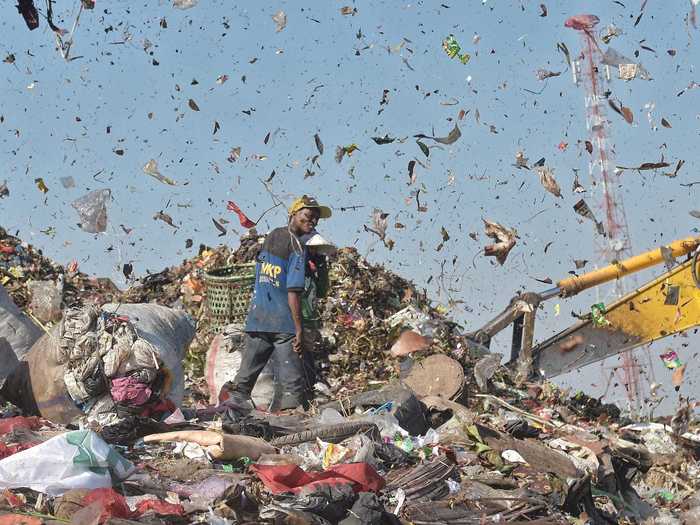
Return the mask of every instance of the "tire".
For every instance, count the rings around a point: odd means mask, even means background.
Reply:
[[[273,439],[270,444],[277,447],[296,445],[312,441],[319,438],[327,442],[338,443],[358,433],[369,433],[371,437],[379,436],[379,431],[376,425],[368,421],[354,421],[328,425],[324,425],[317,428],[286,435]]]

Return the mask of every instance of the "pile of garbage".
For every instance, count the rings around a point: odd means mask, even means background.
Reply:
[[[698,451],[700,435],[674,424],[622,422],[610,409],[580,395],[568,402],[562,392],[547,384],[530,384],[523,390],[490,383],[490,391],[462,404],[440,396],[422,396],[398,381],[379,388],[324,405],[305,414],[281,415],[240,407],[233,404],[197,410],[179,409],[163,420],[131,415],[112,425],[96,425],[72,431],[39,417],[14,416],[7,411],[0,420],[0,512],[14,516],[12,523],[48,523],[57,519],[66,523],[238,523],[371,524],[400,523],[429,524],[536,523],[542,525],[569,524],[698,523],[700,508]]]
[[[43,323],[51,323],[60,319],[63,308],[93,304],[102,304],[118,299],[121,293],[110,279],[102,278],[92,278],[79,271],[77,262],[72,262],[66,268],[43,255],[40,250],[10,234],[0,226],[0,283],[7,291],[19,308],[31,310],[34,317]]]
[[[324,341],[323,356],[328,360],[321,365],[326,370],[324,374],[336,394],[365,390],[368,384],[381,383],[398,376],[396,356],[420,352],[441,352],[453,355],[467,365],[470,357],[466,351],[468,343],[460,334],[458,325],[448,320],[444,311],[431,305],[425,291],[419,291],[413,283],[393,273],[382,266],[369,263],[353,248],[343,248],[333,257],[330,264],[331,289],[326,299],[320,300],[322,312]],[[408,331],[399,344],[392,348],[404,331]]]
[[[465,351],[468,344],[459,334],[457,325],[447,320],[445,312],[431,305],[424,291],[419,291],[414,284],[379,265],[369,264],[353,247],[340,250],[331,260],[331,291],[326,299],[320,301],[324,327],[323,331],[324,341],[317,361],[331,389],[340,393],[353,392],[375,382],[382,382],[399,376],[395,360],[388,352],[402,331],[411,328],[411,334],[420,334],[418,341],[409,341],[412,346],[453,354],[459,359],[470,357]],[[254,262],[263,238],[253,229],[242,236],[236,250],[224,245],[216,247],[201,246],[196,256],[161,271],[136,279],[128,289],[122,292],[108,279],[91,278],[74,268],[66,268],[52,261],[30,245],[0,229],[0,281],[18,307],[46,326],[58,323],[63,309],[91,304],[118,303],[153,303],[186,311],[196,322],[197,330],[186,357],[189,374],[194,381],[204,374],[206,353],[216,332],[210,326],[206,304],[205,274],[214,269],[235,264]]]
[[[196,319],[201,319],[205,316],[204,305],[205,289],[204,274],[210,270],[236,264],[254,262],[264,237],[252,229],[239,239],[239,246],[235,251],[224,244],[214,248],[200,244],[197,256],[183,261],[180,265],[167,268],[160,272],[137,279],[121,296],[123,302],[136,303],[149,302],[175,307],[181,304]]]
[[[431,305],[424,290],[420,292],[413,283],[389,271],[382,266],[369,263],[354,248],[343,248],[331,257],[331,288],[327,298],[319,300],[323,323],[323,339],[316,360],[324,379],[335,394],[345,394],[364,389],[368,383],[380,384],[398,376],[397,360],[389,351],[401,333],[408,329],[418,341],[410,341],[411,353],[415,350],[449,353],[465,364],[469,363],[468,342],[460,335],[458,325],[448,320],[445,311]],[[197,332],[186,357],[194,380],[203,375],[206,368],[205,355],[218,331],[211,329],[207,311],[205,274],[213,269],[254,261],[264,237],[253,229],[240,238],[239,245],[234,251],[227,246],[210,247],[200,246],[198,256],[140,279],[120,296],[124,303],[156,303],[175,308],[182,307],[197,321]]]
[[[472,343],[412,283],[364,259],[353,249],[341,249],[332,260],[332,290],[323,305],[323,349],[317,357],[327,389],[305,413],[280,414],[229,403],[191,402],[194,385],[181,368],[194,334],[193,316],[205,322],[203,274],[214,267],[253,259],[261,238],[254,233],[236,250],[202,248],[196,258],[143,280],[119,296],[120,302],[96,306],[80,296],[48,333],[35,329],[20,309],[3,306],[0,339],[0,394],[7,403],[0,417],[0,522],[17,523],[264,523],[345,524],[427,523],[462,524],[692,524],[700,521],[700,427],[692,421],[692,405],[686,402],[670,420],[634,421],[622,416],[619,409],[581,393],[564,392],[548,382],[515,383],[499,357]],[[20,307],[27,312],[31,301],[17,281],[9,289],[27,300]],[[31,261],[45,268],[58,268],[33,250]],[[26,331],[24,339],[3,337],[19,327]],[[217,340],[236,341],[226,330]],[[235,343],[226,351],[240,354]]]

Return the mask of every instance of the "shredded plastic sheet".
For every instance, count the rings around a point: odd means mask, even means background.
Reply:
[[[286,28],[287,22],[287,16],[284,11],[280,10],[271,17],[274,22],[275,22],[276,26],[276,32],[280,32]]]
[[[237,214],[240,223],[242,227],[249,229],[255,227],[256,223],[251,220],[233,201],[228,201],[227,205],[227,209]]]
[[[90,192],[72,202],[71,206],[77,211],[80,219],[80,226],[83,231],[90,233],[102,233],[106,231],[108,222],[106,202],[111,198],[111,190],[107,189],[98,189]]]
[[[651,80],[652,78],[650,74],[642,65],[623,55],[611,47],[610,47],[604,52],[602,60],[603,64],[615,67],[618,67],[620,78],[627,80],[637,77],[644,80]],[[633,72],[635,76],[629,77]]]
[[[168,185],[175,186],[176,182],[172,179],[168,177],[161,174],[158,167],[157,163],[155,159],[151,159],[143,166],[143,171],[157,180],[163,183]]]

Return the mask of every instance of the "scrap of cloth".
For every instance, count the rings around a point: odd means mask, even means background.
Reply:
[[[323,472],[307,472],[296,465],[253,465],[249,468],[257,474],[267,489],[276,494],[288,492],[298,493],[305,487],[313,487],[323,485],[337,486],[343,484],[350,484],[355,492],[377,492],[385,486],[385,480],[367,463],[336,464]]]
[[[112,379],[110,392],[114,401],[123,405],[140,406],[146,403],[152,395],[152,391],[148,384],[142,382],[133,376],[126,376]]]

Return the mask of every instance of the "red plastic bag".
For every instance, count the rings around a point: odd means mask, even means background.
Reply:
[[[166,398],[167,399],[161,399],[154,403],[145,405],[142,411],[139,415],[142,417],[151,417],[156,419],[160,419],[163,415],[172,413],[178,408],[171,400]]]
[[[179,516],[184,515],[184,508],[178,504],[173,504],[157,499],[152,499],[144,500],[138,503],[135,511],[131,511],[124,497],[109,487],[91,490],[83,499],[81,503],[85,507],[96,502],[102,505],[102,511],[99,522],[104,523],[111,518],[134,519],[139,518],[148,511],[152,511],[159,515],[175,515]]]
[[[124,497],[120,494],[110,488],[99,488],[91,491],[83,498],[82,505],[86,507],[94,502],[98,502],[102,504],[102,512],[100,518],[100,524],[111,518],[118,518],[127,519],[131,518],[133,514],[128,506]]]
[[[2,493],[2,497],[7,504],[12,508],[18,508],[22,507],[26,504],[26,500],[23,496],[19,496],[15,494],[9,489],[5,489]]]
[[[252,228],[256,226],[256,223],[249,219],[243,211],[232,201],[228,201],[227,208],[228,210],[233,212],[238,215],[241,226],[245,228]]]
[[[256,473],[268,490],[274,493],[282,493],[287,492],[298,493],[304,486],[351,484],[355,492],[377,492],[383,488],[385,484],[384,479],[367,463],[337,464],[322,472],[306,472],[296,465],[251,465],[250,470]]]

